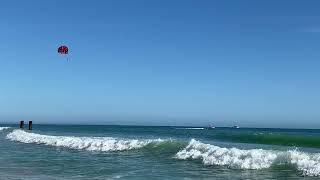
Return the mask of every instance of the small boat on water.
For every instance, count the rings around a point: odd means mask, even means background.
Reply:
[[[215,129],[216,127],[210,124],[208,125],[208,129]]]
[[[240,128],[240,127],[236,125],[231,128],[236,128],[236,129]]]

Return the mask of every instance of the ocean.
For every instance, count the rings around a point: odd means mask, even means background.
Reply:
[[[34,180],[43,179],[47,180],[62,179],[147,179],[259,179],[318,179],[320,175],[320,130],[285,129],[225,128],[208,129],[199,127],[167,127],[133,126],[83,125],[33,125],[33,131],[17,129],[18,125],[7,125],[0,126],[0,179],[30,179]]]

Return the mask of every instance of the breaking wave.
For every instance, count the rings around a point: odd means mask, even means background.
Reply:
[[[156,143],[164,141],[160,139],[151,140],[123,139],[119,139],[108,137],[83,137],[65,136],[61,136],[43,135],[34,133],[26,132],[22,130],[15,130],[5,136],[10,140],[25,143],[32,143],[50,145],[48,146],[64,147],[72,149],[82,150],[95,151],[101,151],[105,152],[110,151],[120,151],[136,149],[141,148],[151,143]]]
[[[206,128],[198,127],[189,127],[185,128],[174,128],[177,129],[183,129],[196,130],[203,130]]]
[[[0,127],[0,131],[2,131],[10,128],[12,127]]]
[[[6,135],[6,138],[10,140],[25,143],[42,144],[57,147],[62,147],[79,150],[98,151],[106,152],[113,151],[121,151],[137,149],[143,149],[143,151],[152,151],[153,156],[159,154],[171,157],[174,155],[175,159],[186,160],[201,160],[204,165],[225,166],[232,169],[262,169],[271,168],[284,165],[287,167],[293,167],[304,176],[320,176],[320,153],[309,153],[296,150],[281,151],[260,149],[249,149],[247,150],[235,148],[225,148],[210,144],[206,144],[193,139],[188,142],[157,139],[124,139],[108,137],[85,137],[63,136],[59,136],[45,135],[23,131],[23,130],[16,129]]]
[[[258,149],[243,150],[235,148],[222,148],[214,145],[206,144],[196,140],[192,139],[186,147],[182,150],[177,153],[175,157],[178,159],[201,159],[204,165],[213,165],[226,166],[230,168],[241,169],[260,169],[269,168],[276,165],[287,164],[293,166],[298,170],[305,176],[320,176],[320,154],[312,154],[296,151],[298,150],[282,151],[277,151]]]

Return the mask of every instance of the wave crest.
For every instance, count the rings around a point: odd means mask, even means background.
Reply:
[[[303,176],[320,176],[320,153],[307,153],[296,150],[284,151],[278,151],[259,149],[252,149],[244,150],[236,148],[225,148],[209,144],[208,144],[192,139],[187,146],[184,142],[174,141],[166,141],[159,139],[147,139],[143,140],[139,139],[123,139],[108,137],[85,137],[63,136],[44,135],[25,131],[17,129],[7,134],[6,138],[10,140],[25,143],[43,144],[58,147],[64,147],[72,149],[94,151],[100,151],[104,152],[113,151],[120,151],[144,148],[148,150],[156,148],[162,153],[166,152],[175,153],[175,158],[184,160],[187,159],[200,159],[206,165],[211,165],[226,166],[230,168],[241,169],[262,169],[274,166],[287,164],[291,167],[295,167]],[[177,150],[183,148],[181,151]]]
[[[223,148],[216,146],[202,143],[193,139],[192,139],[187,147],[176,154],[177,159],[202,159],[204,164],[209,165],[224,165],[228,166],[232,168],[247,169],[256,169],[267,168],[271,166],[271,165],[277,157],[276,155],[269,152],[265,150],[259,149],[246,150],[242,150],[235,148]]]
[[[0,131],[2,131],[10,128],[12,127],[0,127]]]
[[[285,146],[306,147],[320,148],[320,136],[311,135],[303,134],[293,134],[282,132],[272,132],[274,133],[268,132],[241,132],[235,131],[237,132],[232,132],[228,133],[224,132],[217,132],[214,136],[215,139],[227,140],[228,141],[246,143],[265,144],[278,145]]]
[[[42,144],[59,147],[64,147],[72,149],[82,150],[95,151],[105,151],[103,152],[112,151],[120,151],[136,149],[141,148],[151,143],[156,142],[160,142],[164,141],[160,139],[156,140],[148,140],[126,139],[119,139],[108,137],[84,137],[64,136],[60,136],[44,135],[33,133],[26,132],[22,130],[16,130],[6,135],[7,139],[24,143],[31,143]]]
[[[320,176],[320,154],[309,154],[297,151],[290,151],[288,152],[289,156],[288,155],[290,163],[296,166],[299,171],[302,171],[303,175],[308,176]]]
[[[192,139],[186,147],[182,150],[177,153],[175,157],[178,159],[202,159],[203,164],[208,165],[217,165],[226,166],[231,168],[242,169],[258,169],[269,168],[273,165],[279,165],[284,163],[292,165],[298,169],[304,176],[320,176],[320,154],[312,154],[296,151],[298,150],[282,151],[277,151],[258,149],[243,150],[235,148],[223,148],[213,145],[209,144],[205,144],[199,141]]]

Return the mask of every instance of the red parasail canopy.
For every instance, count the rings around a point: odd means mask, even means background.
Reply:
[[[60,46],[58,49],[58,53],[63,54],[68,54],[68,47],[64,45]]]

